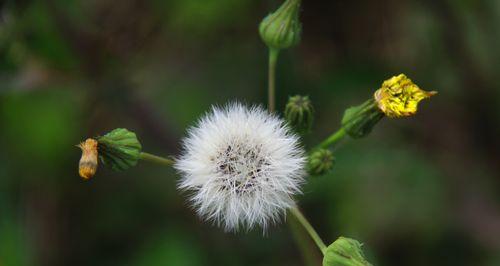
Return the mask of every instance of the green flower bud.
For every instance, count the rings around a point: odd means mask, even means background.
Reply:
[[[288,102],[285,109],[285,117],[288,123],[293,127],[300,133],[308,133],[311,129],[313,121],[313,117],[314,111],[312,104],[308,96],[302,96],[298,95],[289,98]]]
[[[135,133],[123,128],[118,128],[102,136],[96,138],[98,143],[99,157],[104,164],[109,166],[116,171],[122,171],[136,165],[140,157],[142,147],[137,138]]]
[[[363,246],[359,242],[353,239],[343,237],[339,237],[335,242],[330,245],[327,249],[323,259],[323,266],[371,266],[371,264],[365,260],[361,247]]]
[[[332,152],[330,150],[326,149],[320,149],[313,151],[310,155],[308,161],[308,167],[307,167],[309,175],[323,175],[331,171],[334,165],[335,159]]]
[[[268,47],[276,49],[285,49],[294,46],[300,42],[302,28],[299,19],[300,0],[286,0],[275,12],[270,14],[260,23],[259,32],[262,39]]]
[[[364,137],[370,133],[375,125],[384,117],[384,113],[377,107],[377,104],[372,98],[364,103],[358,106],[348,108],[345,112],[342,121],[342,127],[350,137],[354,138],[360,138]]]

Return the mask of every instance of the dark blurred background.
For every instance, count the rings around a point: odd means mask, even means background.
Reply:
[[[296,265],[321,261],[315,247],[304,257],[285,223],[272,227],[264,237],[259,229],[246,233],[229,234],[198,219],[175,187],[177,176],[171,169],[143,162],[127,172],[117,173],[102,167],[91,181],[83,181],[78,177],[77,168],[80,152],[74,145],[88,137],[102,134],[117,127],[125,127],[137,133],[146,151],[162,155],[178,154],[180,140],[189,126],[214,103],[220,104],[236,99],[252,103],[264,103],[266,99],[267,51],[256,32],[259,21],[281,1],[229,0],[123,0],[21,0],[2,2],[0,18],[0,265]],[[281,54],[278,69],[278,105],[281,110],[290,94],[310,95],[316,109],[314,132],[303,139],[309,148],[337,129],[344,108],[364,102],[390,76],[404,72],[424,89],[440,91],[438,95],[421,103],[419,113],[408,119],[383,119],[368,138],[344,143],[336,152],[337,163],[331,175],[311,179],[299,204],[327,243],[342,235],[363,241],[367,257],[374,265],[487,265],[500,265],[500,0],[448,0],[314,1],[304,0],[301,14],[304,30],[302,44]]]

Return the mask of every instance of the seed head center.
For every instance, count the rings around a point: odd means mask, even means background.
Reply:
[[[217,166],[216,173],[221,177],[221,186],[223,190],[228,190],[233,191],[239,194],[243,192],[250,192],[254,190],[258,181],[263,178],[265,168],[269,165],[268,160],[263,156],[259,145],[253,145],[250,143],[242,143],[234,144],[228,144],[226,148],[219,152],[217,159]]]

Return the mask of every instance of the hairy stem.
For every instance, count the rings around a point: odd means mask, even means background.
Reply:
[[[151,162],[167,166],[171,166],[174,164],[174,160],[171,159],[158,156],[149,153],[143,152],[141,152],[140,155],[140,159],[142,160]]]
[[[326,246],[323,241],[312,226],[298,208],[299,207],[294,207],[290,209],[291,215],[292,213],[297,220],[304,228],[309,234],[323,254],[323,256],[326,252],[327,247]]]
[[[275,111],[275,90],[276,70],[276,66],[279,53],[279,49],[271,48],[269,48],[269,59],[268,80],[268,109],[271,113]]]
[[[315,148],[316,149],[322,148],[325,149],[335,144],[341,140],[346,136],[346,131],[343,129],[345,128],[341,128],[335,132],[326,139]]]

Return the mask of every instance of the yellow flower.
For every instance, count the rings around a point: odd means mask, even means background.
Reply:
[[[374,93],[374,98],[377,103],[379,109],[387,116],[393,118],[409,116],[414,115],[417,111],[418,103],[422,100],[436,94],[436,91],[431,91],[429,92],[422,90],[408,78],[404,74],[400,74],[389,79],[383,82],[382,87]]]
[[[83,179],[87,180],[94,176],[97,170],[98,164],[98,142],[92,138],[88,138],[87,140],[76,146],[82,149],[82,156],[79,163],[79,174]]]

